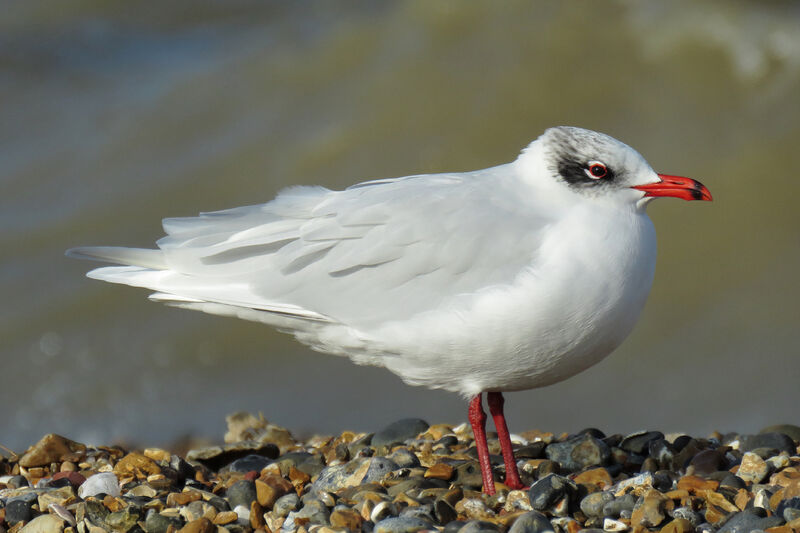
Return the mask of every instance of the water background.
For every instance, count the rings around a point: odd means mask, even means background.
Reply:
[[[800,281],[800,9],[796,2],[609,2],[373,2],[151,1],[5,0],[0,25],[0,444],[20,451],[49,431],[94,444],[116,441],[164,446],[187,434],[222,440],[225,413],[249,409],[300,434],[377,429],[398,417],[419,416],[431,422],[461,423],[467,406],[454,394],[409,387],[383,369],[355,366],[345,359],[317,354],[263,325],[168,308],[146,301],[146,291],[92,281],[82,275],[92,265],[63,257],[63,250],[76,245],[105,244],[148,246],[161,235],[160,219],[267,201],[285,186],[303,183],[340,188],[364,179],[488,167],[515,159],[518,151],[550,125],[577,125],[606,132],[636,147],[659,172],[691,176],[704,182],[716,197],[712,204],[664,200],[649,206],[660,238],[655,285],[640,323],[625,344],[601,364],[559,385],[506,395],[511,430],[575,431],[590,425],[614,433],[646,428],[706,434],[713,430],[753,431],[778,421],[800,424]]]

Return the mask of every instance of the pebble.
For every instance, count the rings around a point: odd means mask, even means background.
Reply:
[[[574,482],[564,477],[555,474],[551,474],[539,480],[532,485],[529,491],[529,497],[532,508],[538,511],[544,511],[552,508],[558,505],[564,506],[563,501],[568,501],[571,497],[577,493],[577,487]]]
[[[390,517],[382,520],[375,524],[374,533],[414,533],[418,531],[427,530],[432,528],[433,524],[426,520],[414,517]]]
[[[508,533],[556,533],[551,523],[544,514],[536,511],[530,511],[516,518]]]
[[[603,465],[609,460],[611,453],[609,446],[601,440],[589,434],[584,434],[567,441],[550,444],[545,451],[547,458],[559,464],[563,472],[575,472],[591,466],[598,466]]]
[[[64,528],[66,522],[54,514],[44,514],[33,519],[24,526],[20,531],[20,533],[60,533]]]
[[[481,479],[469,426],[428,425],[417,418],[391,423],[374,435],[346,431],[337,436],[316,436],[302,442],[260,417],[237,415],[231,419],[225,445],[187,453],[189,461],[164,449],[126,450],[118,446],[94,448],[50,434],[22,455],[0,459],[0,533],[266,533],[319,533],[435,530],[453,533],[660,531],[664,533],[762,531],[770,533],[800,532],[800,455],[793,437],[798,426],[776,426],[756,435],[666,436],[657,431],[608,436],[593,428],[568,437],[532,430],[515,439],[516,455],[527,490],[510,491],[498,482],[498,493],[491,498],[480,493]],[[495,440],[491,442],[497,482],[502,481],[502,460]]]
[[[395,422],[385,427],[374,434],[371,440],[371,445],[376,447],[381,446],[387,446],[397,443],[403,443],[408,440],[416,438],[418,434],[423,433],[431,426],[425,421],[417,418],[407,418]]]
[[[84,499],[101,494],[106,494],[112,496],[120,496],[121,492],[118,478],[113,472],[101,472],[88,477],[84,483],[78,488],[78,495]]]
[[[757,484],[767,477],[769,471],[769,467],[765,460],[758,455],[752,452],[746,452],[743,456],[739,467],[736,474],[739,478],[747,484]]]

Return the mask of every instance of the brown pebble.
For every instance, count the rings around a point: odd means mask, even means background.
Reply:
[[[262,506],[255,500],[251,502],[250,513],[250,523],[251,527],[255,530],[262,529],[266,526],[263,515],[264,513]]]
[[[660,533],[690,533],[696,530],[688,520],[682,518],[677,518],[668,523],[660,529]]]
[[[704,479],[696,476],[684,476],[677,482],[677,488],[686,490],[692,493],[696,493],[697,491],[708,490],[714,491],[720,486],[718,481]]]
[[[199,518],[188,523],[178,531],[181,533],[216,533],[217,528],[211,521],[206,518]]]
[[[330,524],[335,528],[344,528],[350,531],[360,531],[363,520],[362,515],[352,509],[335,509],[330,515]]]
[[[743,510],[747,507],[748,502],[752,499],[752,494],[747,490],[742,488],[738,490],[736,495],[734,498],[734,503],[738,509]]]
[[[186,505],[194,501],[200,500],[203,497],[199,491],[186,491],[188,492],[174,493],[170,493],[167,497],[167,507],[177,507],[181,506]]]
[[[666,518],[664,513],[665,505],[668,500],[665,496],[655,489],[650,489],[645,492],[642,504],[634,509],[631,518],[631,523],[648,527],[656,527]]]
[[[146,479],[148,476],[161,473],[161,468],[151,459],[141,454],[135,452],[131,452],[118,461],[114,467],[114,473],[120,478],[132,476],[138,479]]]
[[[595,468],[584,471],[578,475],[572,480],[578,484],[593,485],[601,489],[604,489],[611,486],[613,482],[611,476],[605,468]]]
[[[224,511],[218,513],[212,522],[217,525],[223,525],[234,522],[238,519],[237,513],[233,511]]]
[[[430,467],[424,474],[424,478],[429,478],[438,479],[446,481],[450,480],[452,478],[454,471],[454,466],[444,463],[437,463]]]
[[[77,471],[77,465],[74,463],[70,461],[64,461],[60,466],[60,471],[63,472],[70,472]]]
[[[258,501],[261,506],[267,509],[271,509],[278,498],[285,495],[294,490],[292,483],[280,476],[272,474],[262,475],[261,478],[255,481],[256,492]]]
[[[127,507],[127,503],[120,499],[110,495],[106,495],[103,500],[103,504],[108,510],[112,512],[116,512],[121,510]]]
[[[290,480],[299,493],[302,489],[310,480],[310,476],[304,472],[297,469],[293,466],[291,466],[289,471],[288,476]]]
[[[171,458],[171,454],[167,451],[159,448],[146,448],[143,452],[144,456],[154,461],[169,462]]]
[[[18,465],[23,468],[40,467],[60,462],[64,456],[85,453],[86,449],[85,445],[71,440],[56,434],[47,434],[35,444],[29,448],[19,460]]]
[[[786,525],[776,526],[771,528],[767,528],[764,533],[796,533],[797,529],[793,528],[788,524],[784,524]]]

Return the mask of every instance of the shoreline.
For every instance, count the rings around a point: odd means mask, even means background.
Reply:
[[[718,434],[703,438],[649,431],[625,435],[607,435],[593,428],[568,436],[532,430],[515,436],[515,454],[523,481],[531,489],[510,491],[501,484],[503,468],[496,439],[489,438],[498,493],[492,497],[481,494],[481,479],[469,425],[431,425],[420,419],[402,419],[373,434],[349,432],[298,440],[288,431],[252,414],[240,413],[229,416],[225,444],[176,453],[161,448],[127,449],[120,446],[89,446],[50,433],[19,456],[5,449],[0,462],[0,533],[174,533],[207,533],[371,531],[378,533],[396,533],[420,531],[469,532],[621,531],[722,532],[764,530],[771,533],[800,532],[800,426],[774,426],[754,435]]]

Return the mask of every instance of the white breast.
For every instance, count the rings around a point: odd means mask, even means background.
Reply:
[[[616,348],[632,330],[648,295],[653,278],[656,252],[654,227],[644,212],[614,210],[598,212],[599,207],[586,205],[575,209],[549,230],[547,239],[530,264],[511,285],[490,287],[476,294],[457,298],[446,307],[423,313],[406,321],[389,323],[372,332],[347,332],[346,336],[356,340],[347,351],[358,362],[383,365],[409,383],[453,391],[468,396],[487,390],[521,390],[547,385],[567,378],[598,362]],[[341,342],[343,332],[330,330],[331,340]]]

